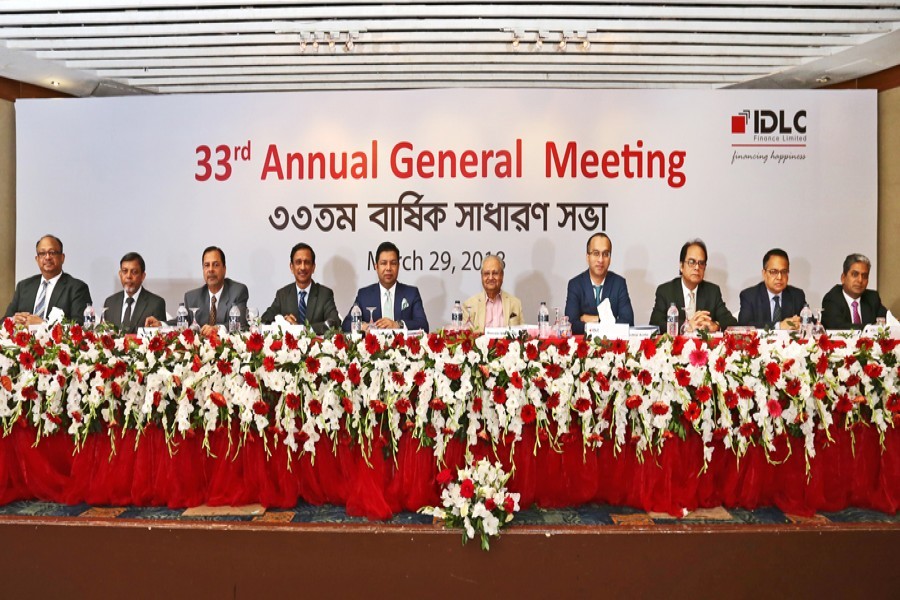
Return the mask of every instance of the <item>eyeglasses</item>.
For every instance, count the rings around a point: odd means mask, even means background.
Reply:
[[[691,258],[684,261],[684,264],[692,268],[694,267],[698,267],[702,269],[707,266],[707,260],[696,260]]]
[[[42,258],[48,257],[53,258],[62,254],[62,251],[51,250],[46,251],[37,251],[37,257]]]
[[[787,277],[789,274],[789,269],[777,270],[779,269],[769,269],[765,272],[773,278],[778,276]]]
[[[608,258],[612,255],[610,251],[601,251],[595,250],[588,253],[590,257],[596,259],[601,257]]]

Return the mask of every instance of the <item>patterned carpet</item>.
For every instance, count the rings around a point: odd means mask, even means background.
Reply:
[[[775,508],[763,508],[756,510],[714,508],[695,511],[680,519],[664,513],[648,513],[634,508],[594,505],[588,505],[576,508],[545,510],[536,508],[520,511],[512,525],[598,527],[671,525],[675,524],[720,525],[732,525],[863,524],[900,525],[900,513],[892,515],[860,508],[849,508],[839,512],[820,513],[808,518],[786,514]],[[70,518],[160,520],[175,521],[251,522],[313,524],[369,523],[365,518],[348,516],[343,507],[330,505],[316,506],[302,503],[292,509],[265,509],[258,505],[242,507],[199,507],[191,509],[171,509],[163,507],[97,507],[84,504],[67,505],[35,501],[19,501],[0,507],[0,522],[6,517],[63,517]],[[433,523],[431,516],[405,512],[394,516],[387,524],[401,525]]]

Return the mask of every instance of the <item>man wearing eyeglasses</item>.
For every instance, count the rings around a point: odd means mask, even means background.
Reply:
[[[687,329],[694,331],[701,330],[716,332],[736,324],[737,320],[728,309],[723,299],[719,286],[704,280],[707,263],[707,251],[705,243],[699,239],[687,241],[683,246],[680,253],[680,277],[660,285],[656,290],[655,303],[649,322],[665,332],[667,311],[673,302],[679,310],[679,326],[687,321]]]
[[[800,321],[799,315],[806,302],[804,291],[788,284],[789,276],[789,257],[784,250],[777,248],[769,250],[764,256],[762,274],[763,281],[742,291],[740,295],[740,310],[738,318],[739,325],[750,326],[762,329],[778,329],[795,330],[799,329]]]
[[[54,308],[60,309],[66,318],[81,323],[86,305],[92,302],[87,284],[62,272],[65,257],[61,240],[51,235],[44,235],[36,244],[36,261],[41,273],[21,281],[16,286],[13,297],[6,311],[5,317],[12,317],[16,325],[30,325],[42,323],[47,319]]]
[[[144,326],[150,319],[162,320],[166,318],[165,300],[142,286],[146,276],[146,263],[142,256],[135,252],[128,252],[120,260],[119,278],[123,289],[107,298],[104,305],[107,310],[105,317],[108,322],[113,324],[123,333],[136,333],[137,329]]]
[[[466,300],[462,308],[473,325],[473,330],[477,332],[484,332],[487,327],[504,327],[521,325],[523,321],[523,312],[521,300],[502,289],[504,279],[505,263],[499,256],[489,255],[483,260],[481,274],[483,290]]]
[[[604,232],[597,232],[590,237],[586,246],[586,258],[588,269],[570,280],[568,284],[565,313],[572,325],[572,333],[579,335],[585,334],[585,323],[599,322],[598,307],[608,298],[612,313],[618,323],[634,324],[634,315],[625,279],[614,272],[609,271],[611,260],[612,245],[609,237]]]
[[[826,329],[860,329],[869,324],[874,324],[877,318],[886,317],[887,311],[877,291],[867,289],[871,267],[871,262],[865,255],[855,253],[847,256],[843,264],[843,272],[840,279],[841,283],[836,285],[826,293],[822,301],[822,322]]]

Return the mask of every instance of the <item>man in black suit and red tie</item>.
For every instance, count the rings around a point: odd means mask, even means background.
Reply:
[[[865,255],[855,253],[847,256],[843,264],[843,272],[841,276],[841,284],[834,286],[824,297],[822,303],[822,322],[826,329],[861,329],[866,325],[875,323],[877,318],[886,317],[887,309],[882,303],[877,291],[867,289],[871,265],[870,261]]]
[[[768,251],[763,258],[762,282],[740,292],[740,309],[738,320],[740,325],[751,326],[761,329],[775,329],[798,330],[800,323],[799,315],[806,302],[804,291],[789,285],[789,257],[784,250],[777,248]]]
[[[82,323],[85,307],[92,302],[87,284],[62,272],[65,257],[61,240],[53,235],[44,235],[36,244],[36,262],[40,270],[39,274],[23,280],[17,284],[13,297],[5,313],[5,317],[11,317],[17,325],[32,325],[44,322],[50,315],[53,308],[59,308],[66,318]]]

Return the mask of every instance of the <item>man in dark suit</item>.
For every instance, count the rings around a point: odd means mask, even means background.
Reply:
[[[861,329],[866,325],[875,323],[877,318],[886,317],[887,309],[882,303],[877,291],[867,289],[871,265],[870,259],[861,254],[850,254],[844,261],[840,284],[833,287],[824,297],[822,303],[822,323],[826,329]]]
[[[609,271],[612,247],[610,238],[604,233],[598,232],[589,237],[586,247],[586,258],[588,269],[570,280],[568,284],[565,313],[572,325],[573,334],[585,334],[585,323],[598,322],[598,306],[608,298],[616,322],[634,325],[634,315],[625,279],[613,272]]]
[[[380,329],[391,329],[402,328],[429,331],[429,326],[420,294],[416,287],[402,284],[397,281],[400,265],[399,249],[392,242],[383,242],[378,247],[376,253],[376,269],[379,282],[375,284],[359,289],[354,302],[364,311],[362,329],[367,329],[368,307],[374,307],[374,325]],[[350,310],[342,323],[343,331],[350,331]]]
[[[308,244],[298,243],[291,250],[290,269],[295,278],[294,282],[278,290],[271,306],[266,310],[261,319],[263,323],[272,323],[277,315],[281,315],[291,324],[299,323],[310,326],[316,334],[320,334],[340,324],[340,318],[336,307],[332,290],[313,281],[312,277],[315,271],[316,261],[315,251]]]
[[[152,317],[158,320],[166,319],[165,299],[144,288],[142,284],[146,276],[144,260],[140,254],[133,252],[129,252],[120,259],[119,277],[123,290],[108,297],[103,305],[106,307],[105,320],[113,324],[123,333],[134,333],[147,322],[148,318]]]
[[[746,326],[751,326],[762,329],[777,329],[798,330],[800,323],[799,313],[806,303],[805,294],[801,289],[788,285],[789,275],[789,257],[784,250],[776,248],[768,251],[763,258],[762,282],[740,292],[740,310],[737,323]]]
[[[655,303],[649,322],[665,332],[667,311],[673,302],[679,310],[679,325],[687,321],[689,330],[703,329],[711,332],[715,332],[736,324],[737,320],[725,305],[719,286],[703,280],[707,263],[707,251],[705,243],[700,239],[687,241],[682,247],[680,254],[680,270],[681,276],[658,286],[655,298]],[[692,311],[693,315],[686,318]]]
[[[240,313],[241,326],[246,327],[246,311],[249,294],[247,286],[226,277],[226,258],[222,249],[211,245],[202,252],[202,265],[205,285],[185,293],[184,300],[187,309],[198,308],[196,319],[201,328],[201,335],[208,335],[216,329],[218,325],[227,325],[230,311],[233,306],[238,306]],[[147,326],[157,326],[161,323],[156,319],[152,318],[147,321]]]
[[[61,240],[51,235],[45,235],[36,243],[36,261],[41,273],[21,281],[17,284],[11,301],[4,316],[11,317],[17,325],[29,325],[42,323],[47,319],[54,308],[60,309],[66,318],[82,324],[84,310],[92,301],[87,284],[62,272],[65,257]]]

